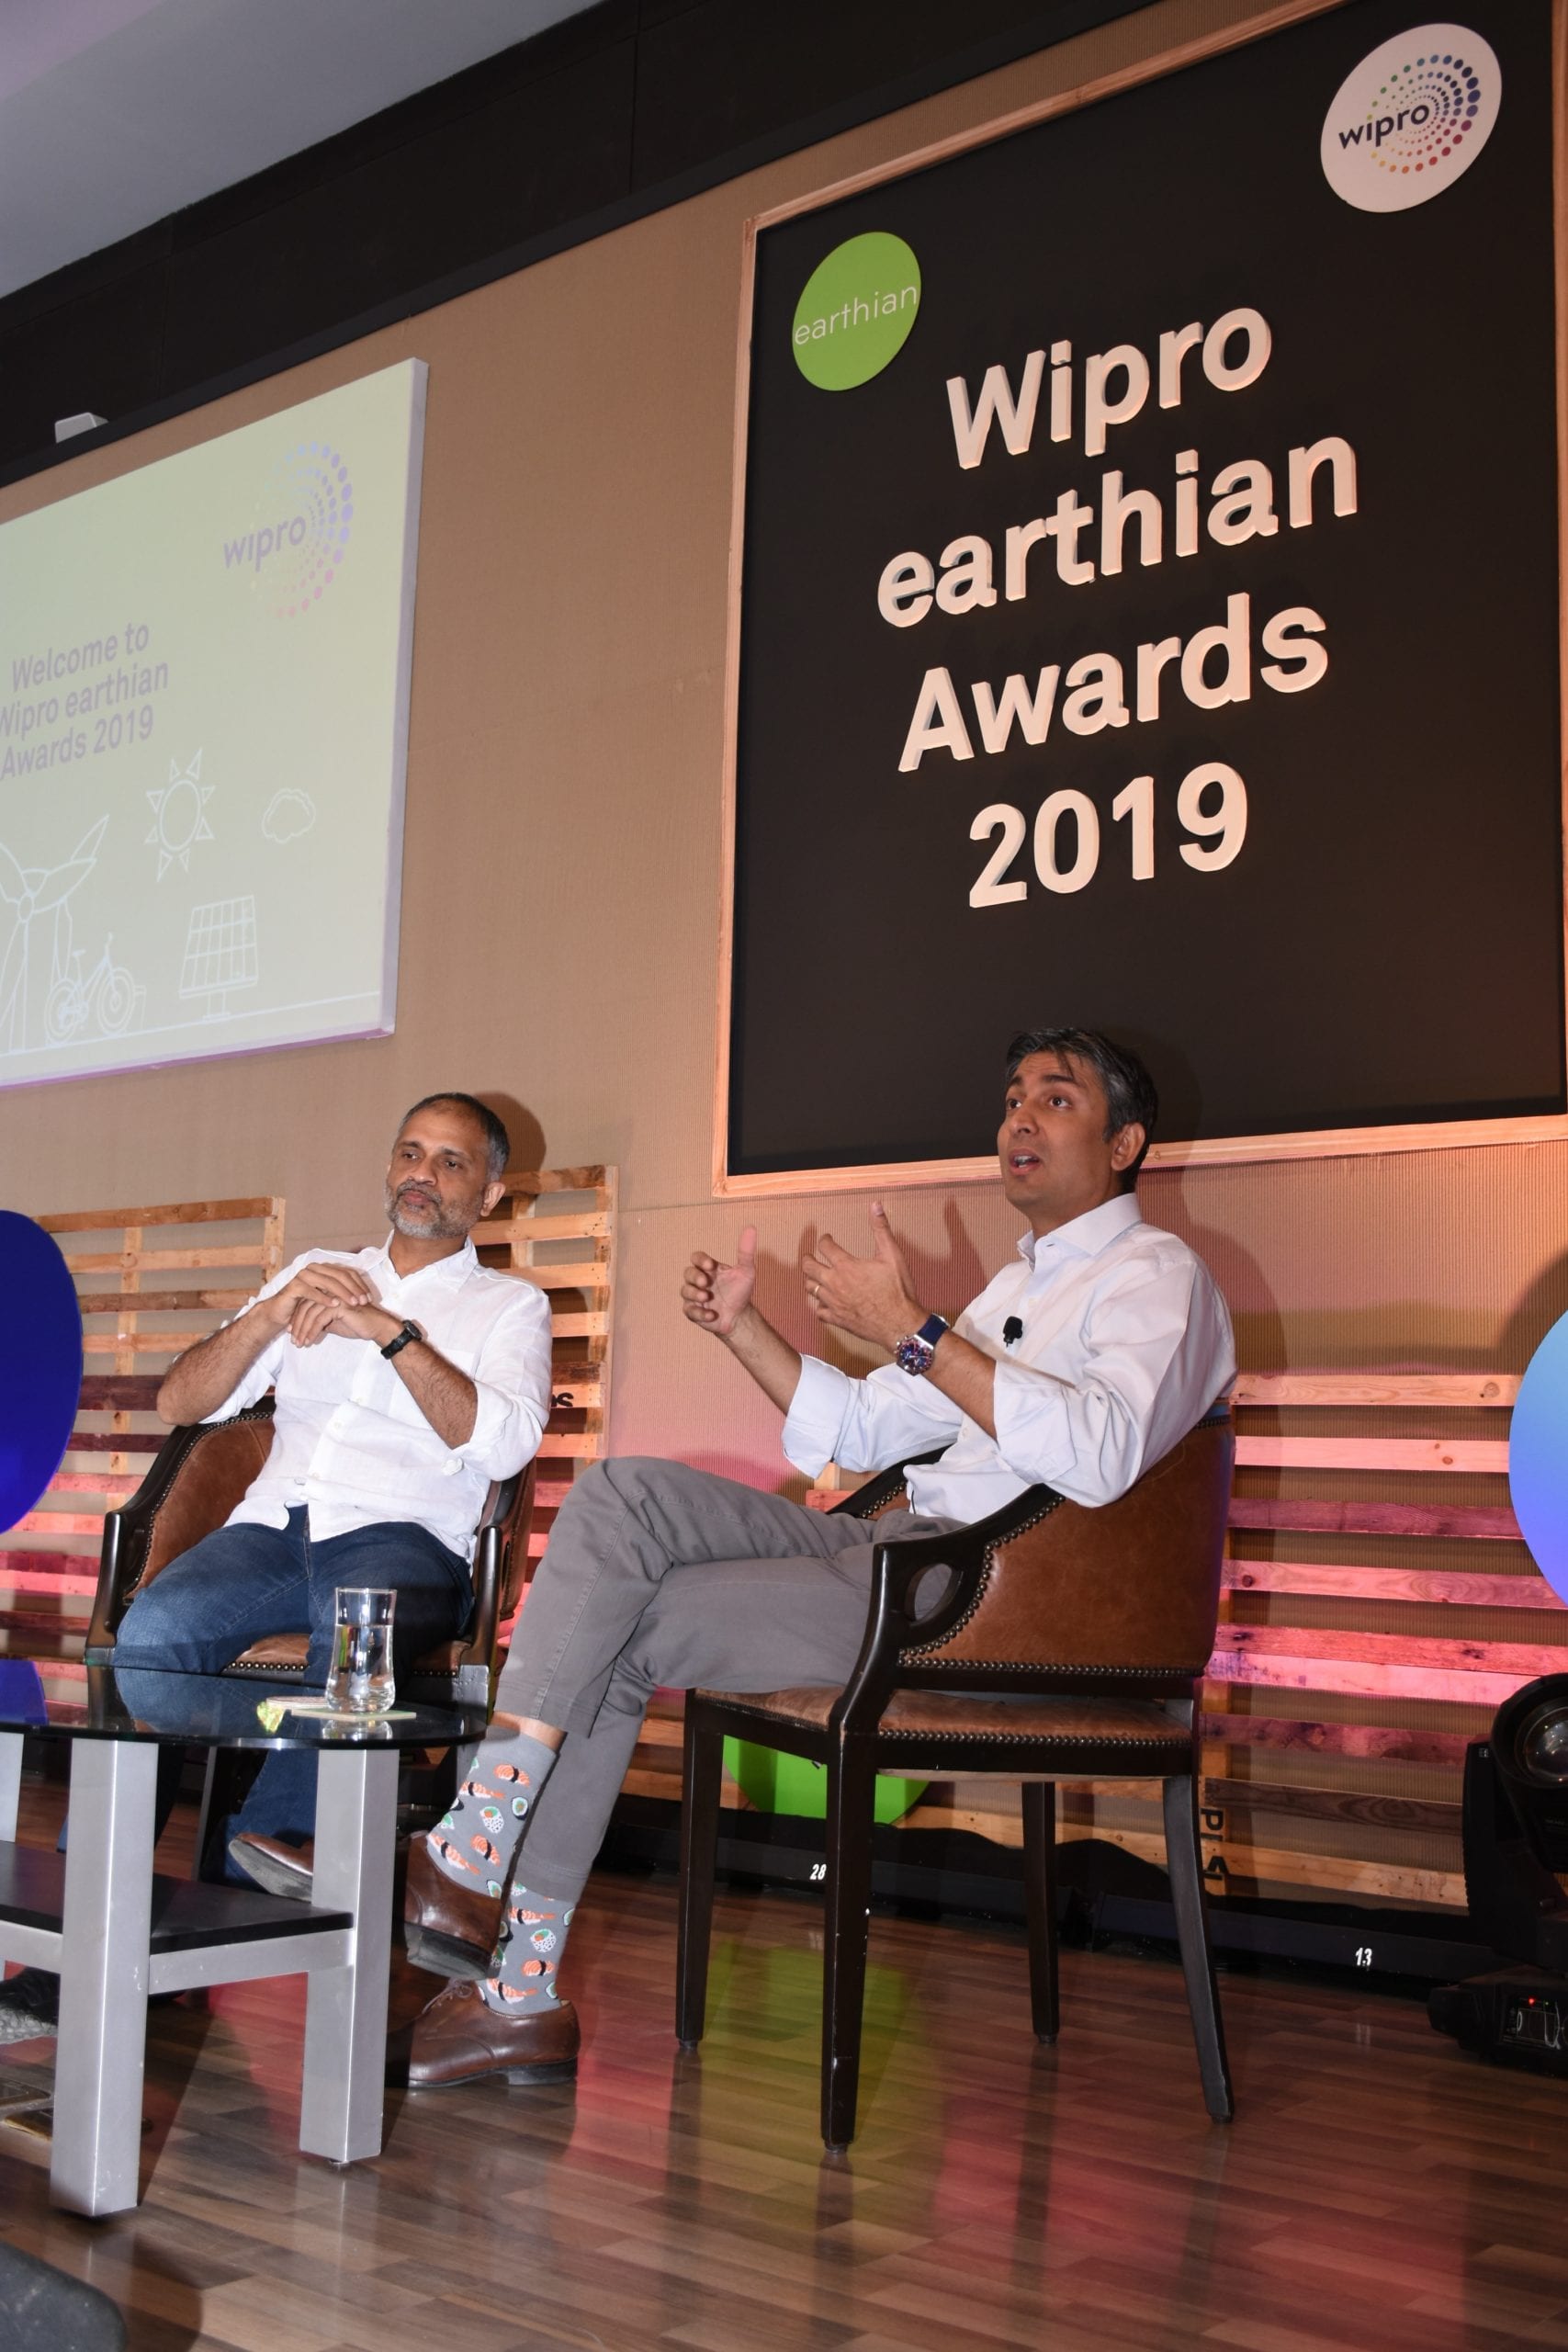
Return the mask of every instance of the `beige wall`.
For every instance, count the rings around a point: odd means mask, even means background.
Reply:
[[[784,1476],[773,1415],[671,1305],[681,1263],[694,1241],[723,1250],[751,1212],[709,1199],[727,554],[741,225],[747,215],[1190,37],[1260,13],[1238,0],[1176,0],[871,126],[0,495],[2,520],[412,354],[431,369],[410,758],[399,1024],[395,1037],[8,1092],[0,1126],[0,1200],[32,1211],[282,1191],[292,1245],[350,1241],[375,1231],[384,1147],[400,1108],[433,1085],[454,1084],[510,1099],[520,1162],[614,1159],[623,1170],[624,1249],[613,1437],[618,1450],[673,1452],[768,1482]],[[1163,1174],[1145,1184],[1145,1212],[1192,1238],[1226,1286],[1246,1363],[1517,1364],[1568,1299],[1568,1148],[1543,1145]],[[953,1307],[1011,1246],[1017,1224],[989,1190],[900,1193],[895,1210],[931,1302]],[[787,1269],[819,1218],[852,1245],[864,1241],[864,1199],[762,1204],[767,1303],[797,1338],[807,1334]]]

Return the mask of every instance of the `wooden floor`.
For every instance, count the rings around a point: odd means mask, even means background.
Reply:
[[[96,2284],[121,2303],[139,2352],[543,2352],[543,2348],[975,2352],[1044,2345],[1058,2352],[1164,2352],[1196,2345],[1278,2352],[1451,2352],[1568,2346],[1568,2084],[1487,2068],[1432,2034],[1419,2003],[1278,1978],[1230,1976],[1222,1986],[1240,2109],[1229,2130],[1211,2127],[1201,2106],[1178,1972],[1162,1962],[1106,1954],[1066,1955],[1064,2039],[1050,2052],[1030,2038],[1021,1932],[875,1918],[861,2133],[847,2159],[825,2160],[817,2133],[818,1913],[804,1898],[722,1900],[708,2040],[684,2059],[671,2040],[674,1892],[670,1883],[604,1877],[586,1897],[567,1967],[588,2031],[576,2090],[484,2088],[389,2099],[384,2157],[341,2173],[296,2154],[303,1980],[234,1989],[152,2013],[144,2204],[134,2216],[92,2224],[51,2211],[43,2143],[0,2127],[0,2235]],[[0,2050],[6,2067],[49,2066],[50,2044]],[[28,1827],[46,1835],[51,1807],[35,1794]]]

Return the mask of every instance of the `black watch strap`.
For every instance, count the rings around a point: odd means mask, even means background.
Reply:
[[[412,1341],[423,1340],[423,1334],[416,1323],[405,1319],[397,1334],[379,1351],[384,1359],[390,1360]]]

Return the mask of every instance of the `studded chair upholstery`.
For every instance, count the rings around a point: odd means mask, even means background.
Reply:
[[[820,2125],[828,2147],[841,2150],[854,2134],[871,1877],[874,1782],[878,1770],[930,1779],[995,1772],[1023,1781],[1023,1840],[1032,2022],[1037,2038],[1051,2042],[1058,2031],[1055,1860],[1055,1781],[1146,1777],[1162,1782],[1167,1851],[1180,1951],[1206,2107],[1215,2121],[1228,2120],[1234,2107],[1203,1908],[1197,1823],[1195,1688],[1213,1649],[1234,1453],[1228,1410],[1212,1412],[1113,1504],[1090,1510],[1034,1486],[1002,1510],[962,1531],[878,1545],[863,1651],[844,1689],[796,1689],[755,1695],[701,1690],[687,1695],[676,2034],[690,2048],[703,2032],[725,1736],[809,1758],[827,1767],[825,1966]],[[872,1519],[901,1496],[902,1469],[887,1473],[836,1507]],[[953,1572],[940,1608],[916,1622],[916,1588],[935,1566]]]

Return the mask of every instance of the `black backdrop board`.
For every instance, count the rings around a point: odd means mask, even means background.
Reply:
[[[1551,8],[1549,0],[1466,0],[1461,24],[1495,52],[1501,89],[1441,70],[1472,143],[1462,174],[1433,153],[1435,196],[1399,210],[1361,209],[1329,185],[1319,141],[1372,171],[1333,109],[1346,78],[1416,17],[1410,2],[1359,0],[756,228],[736,673],[728,1066],[717,1183],[745,1189],[814,1171],[922,1173],[990,1151],[1009,1035],[1034,1023],[1088,1023],[1138,1042],[1162,1084],[1164,1142],[1217,1155],[1551,1131],[1565,1112]],[[918,263],[919,298],[889,288],[914,321],[897,355],[854,389],[821,390],[802,369],[861,317],[799,301],[815,270],[851,238],[901,238]],[[976,447],[984,379],[1005,401]],[[1029,354],[1041,354],[1032,433],[1023,418]],[[1403,120],[1387,155],[1424,152]]]

